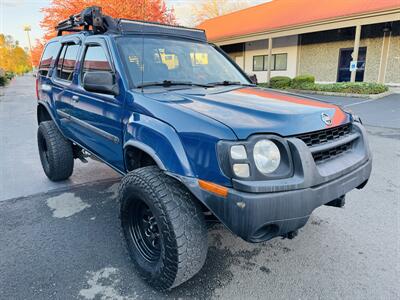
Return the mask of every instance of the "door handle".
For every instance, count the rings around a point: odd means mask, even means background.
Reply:
[[[72,100],[77,103],[78,101],[79,103],[79,96],[74,95],[73,97],[72,95]]]

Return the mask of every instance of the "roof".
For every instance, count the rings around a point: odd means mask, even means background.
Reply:
[[[225,38],[241,36],[260,32],[264,32],[276,29],[318,22],[343,17],[348,17],[368,13],[383,11],[393,9],[400,8],[400,0],[297,0],[272,0],[272,1],[208,20],[200,24],[198,27],[205,30],[209,40],[213,41]]]

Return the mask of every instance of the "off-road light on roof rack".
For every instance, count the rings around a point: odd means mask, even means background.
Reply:
[[[175,36],[207,42],[205,31],[201,29],[191,28],[145,21],[122,19],[115,19],[102,14],[102,8],[97,6],[93,6],[85,9],[81,12],[71,16],[67,19],[59,23],[56,29],[58,31],[58,35],[61,36],[63,32],[73,32],[90,31],[94,34],[112,33],[123,34],[154,34],[171,36]]]

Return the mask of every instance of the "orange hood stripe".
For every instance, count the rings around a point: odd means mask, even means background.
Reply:
[[[324,108],[335,109],[334,115],[332,119],[332,125],[327,127],[337,126],[343,124],[346,119],[346,115],[340,108],[335,105],[327,103],[317,101],[309,99],[300,98],[295,96],[276,92],[263,90],[259,89],[249,88],[246,88],[235,91],[237,92],[254,95],[264,98],[270,98],[283,101],[304,105]]]

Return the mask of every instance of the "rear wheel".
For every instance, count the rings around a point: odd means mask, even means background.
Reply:
[[[38,142],[38,147],[40,158],[44,172],[49,179],[53,181],[59,181],[68,179],[72,175],[74,163],[73,147],[71,142],[64,138],[53,121],[45,121],[40,123],[37,136]]]
[[[178,182],[165,174],[155,166],[150,166],[133,171],[124,177],[120,185],[119,196],[121,207],[121,225],[126,240],[128,251],[135,265],[138,272],[145,281],[155,288],[161,290],[169,289],[178,286],[192,277],[201,269],[205,261],[207,253],[207,231],[201,207],[187,190]]]

